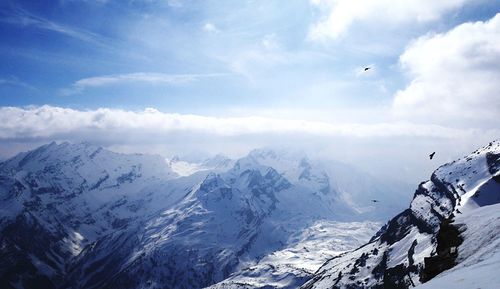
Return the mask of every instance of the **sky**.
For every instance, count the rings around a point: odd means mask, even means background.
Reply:
[[[335,159],[356,165],[376,175],[417,183],[426,178],[439,165],[469,153],[478,147],[500,137],[500,7],[500,2],[492,0],[280,0],[215,1],[209,0],[94,0],[22,1],[3,0],[0,4],[0,156],[6,158],[50,141],[90,142],[121,152],[159,153],[166,156],[222,153],[234,157],[241,156],[253,148],[264,146],[291,146],[300,148],[317,157]],[[436,150],[436,158],[431,163],[426,155]]]

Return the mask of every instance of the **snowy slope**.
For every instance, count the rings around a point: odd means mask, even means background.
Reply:
[[[495,141],[465,157],[440,167],[432,175],[430,180],[421,184],[416,191],[410,207],[387,223],[370,242],[356,250],[336,257],[326,262],[302,288],[408,288],[420,283],[420,277],[423,267],[424,258],[436,253],[436,236],[443,220],[456,215],[456,223],[463,223],[471,229],[464,231],[464,244],[460,248],[458,261],[464,266],[474,254],[472,248],[479,250],[484,242],[477,237],[489,235],[490,252],[498,250],[497,234],[491,234],[490,228],[495,231],[498,224],[498,216],[490,212],[500,200],[499,172],[500,168],[500,143]],[[482,215],[494,223],[488,227],[478,225],[473,219],[477,219],[476,213]],[[495,258],[493,254],[490,261],[494,262]],[[478,264],[471,260],[471,264]],[[477,261],[482,262],[480,257]]]
[[[117,154],[89,144],[52,143],[27,153],[23,153],[0,164],[0,260],[0,287],[7,288],[12,282],[22,284],[36,284],[41,281],[48,288],[54,287],[63,278],[67,261],[79,254],[86,245],[109,233],[123,229],[160,210],[172,205],[181,199],[199,177],[181,178],[171,171],[167,163],[159,156]]]
[[[289,243],[286,249],[273,252],[263,258],[258,262],[235,272],[228,278],[207,288],[213,289],[264,288],[297,288],[310,278],[317,269],[327,260],[342,253],[355,249],[368,240],[380,227],[381,223],[371,222],[351,222],[347,223],[331,221],[318,221],[311,226],[291,236]]]
[[[464,226],[465,231],[462,234],[465,242],[459,246],[458,263],[455,267],[442,273],[428,282],[416,287],[420,289],[443,288],[449,287],[457,289],[467,289],[472,288],[493,289],[498,288],[500,281],[500,247],[500,204],[488,205],[474,209],[461,215],[458,215],[455,222],[457,225]],[[497,184],[496,193],[498,199],[500,194],[500,188]]]

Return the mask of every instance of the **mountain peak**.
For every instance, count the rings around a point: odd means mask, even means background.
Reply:
[[[168,179],[177,176],[171,170],[167,162],[161,156],[133,154],[129,155],[116,153],[86,142],[74,144],[66,142],[58,144],[53,142],[28,152],[22,153],[2,163],[0,169],[4,174],[14,176],[19,172],[23,172],[31,178],[37,178],[41,184],[51,185],[47,182],[57,183],[59,188],[64,188],[76,182],[82,183],[80,191],[86,188],[101,188],[120,185],[125,181],[140,177],[148,179]]]

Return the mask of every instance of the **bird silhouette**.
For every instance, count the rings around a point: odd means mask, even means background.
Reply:
[[[367,71],[372,68],[369,67],[365,67],[364,70],[365,71]]]
[[[373,199],[374,200],[370,200],[375,203],[379,202],[380,201]]]
[[[430,154],[429,157],[431,160],[432,160],[435,154],[435,152],[434,152]]]

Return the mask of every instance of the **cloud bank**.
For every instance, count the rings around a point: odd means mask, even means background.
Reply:
[[[474,129],[464,130],[435,125],[424,125],[402,122],[367,124],[344,123],[338,124],[327,122],[290,119],[282,119],[263,117],[217,117],[187,114],[166,113],[150,108],[140,111],[133,111],[103,108],[94,110],[78,110],[44,105],[40,107],[21,108],[17,107],[0,107],[0,139],[6,140],[13,139],[27,139],[67,137],[76,136],[92,130],[93,135],[118,135],[122,133],[129,135],[147,135],[154,137],[175,133],[201,134],[224,137],[249,136],[267,134],[312,136],[335,137],[341,136],[346,137],[366,138],[377,137],[416,137],[453,138],[464,134],[475,134],[480,132]],[[118,138],[117,142],[127,142]],[[497,130],[490,133],[498,133]]]

